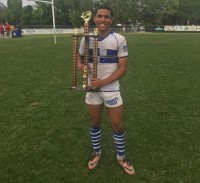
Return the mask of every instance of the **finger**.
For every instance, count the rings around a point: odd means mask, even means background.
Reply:
[[[97,79],[96,78],[92,78],[92,81],[96,81]]]

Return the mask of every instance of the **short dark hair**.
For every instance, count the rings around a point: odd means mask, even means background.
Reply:
[[[94,13],[94,15],[96,15],[98,10],[102,9],[106,9],[106,10],[110,11],[111,15],[112,18],[114,15],[112,10],[109,6],[105,5],[100,5],[102,6],[97,7]]]

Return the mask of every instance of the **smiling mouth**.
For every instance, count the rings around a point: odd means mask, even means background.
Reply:
[[[105,28],[106,26],[106,24],[101,23],[99,24],[100,28]]]

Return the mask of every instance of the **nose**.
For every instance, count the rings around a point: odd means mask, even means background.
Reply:
[[[101,16],[100,20],[103,21],[107,20],[106,19],[105,16]]]

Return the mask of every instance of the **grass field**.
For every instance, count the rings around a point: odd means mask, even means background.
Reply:
[[[97,168],[91,171],[87,170],[87,162],[91,152],[91,147],[89,135],[89,125],[88,118],[84,104],[84,92],[75,92],[68,89],[71,85],[72,59],[72,36],[62,35],[57,35],[57,46],[53,45],[53,36],[28,36],[21,39],[0,39],[0,163],[0,183],[7,183],[11,182],[20,183],[36,182],[47,183],[114,183],[200,183],[200,53],[200,34],[126,34],[129,46],[129,69],[127,74],[121,81],[122,94],[124,99],[124,118],[126,129],[126,150],[128,158],[133,162],[136,169],[136,175],[131,176],[126,175],[117,164],[115,160],[115,150],[112,137],[112,130],[106,114],[104,115],[102,123],[102,158]]]

